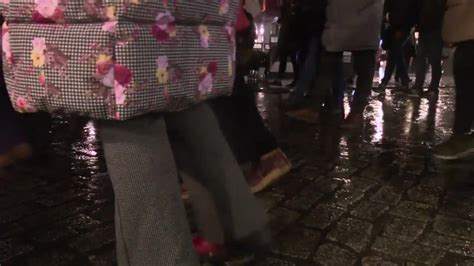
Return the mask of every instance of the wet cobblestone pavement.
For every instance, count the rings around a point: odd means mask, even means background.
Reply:
[[[263,115],[295,166],[293,172],[272,188],[258,195],[264,202],[269,213],[276,245],[255,265],[474,265],[474,158],[452,163],[439,162],[430,157],[429,146],[448,137],[452,119],[453,101],[453,89],[449,86],[443,89],[437,102],[411,98],[395,93],[371,99],[363,129],[347,132],[338,130],[338,123],[327,123],[322,126],[312,126],[288,120],[276,107],[285,95],[270,93],[260,93],[256,96]],[[113,192],[107,173],[93,122],[70,120],[54,121],[52,149],[48,158],[29,166],[19,167],[11,173],[0,173],[0,265],[114,265]]]

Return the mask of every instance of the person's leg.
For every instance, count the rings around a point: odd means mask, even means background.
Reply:
[[[407,34],[399,31],[400,32],[394,32],[392,38],[393,40],[387,55],[387,63],[384,76],[381,82],[383,88],[389,83],[395,69],[395,67],[399,68],[400,73],[400,77],[403,83],[407,83],[408,76],[407,72],[406,65],[403,64],[404,60],[403,53],[403,46],[405,43],[407,38]],[[381,90],[378,92],[382,92]]]
[[[296,50],[294,51],[292,51],[290,55],[293,68],[293,74],[294,72],[293,80],[291,85],[295,85],[298,79],[299,79],[300,69],[299,61],[298,57],[301,55],[300,51]]]
[[[365,51],[360,51],[354,52],[355,56],[354,63],[354,68],[356,72],[357,76],[356,90],[353,101],[351,107],[351,112],[353,113],[362,114],[367,106],[373,83],[373,79],[375,74],[375,63],[376,51],[370,50]]]
[[[151,116],[123,122],[103,121],[99,123],[99,131],[103,144],[105,157],[115,194],[115,218],[117,242],[117,257],[119,266],[152,265],[198,265],[197,257],[193,250],[191,236],[183,204],[180,198],[180,192],[175,164],[166,132],[166,127],[163,119]]]
[[[253,244],[268,244],[269,239],[265,232],[267,224],[267,220],[262,206],[251,193],[242,172],[233,155],[227,142],[222,134],[214,114],[207,104],[201,104],[186,111],[167,115],[167,121],[174,130],[178,130],[190,152],[190,156],[195,173],[195,177],[209,190],[217,207],[221,223],[224,227],[225,236],[228,241],[240,240],[249,237],[262,237]]]
[[[454,75],[456,87],[456,106],[454,126],[453,128],[454,134],[465,134],[470,132],[474,121],[474,106],[472,103],[474,100],[474,91],[473,87],[474,81],[474,41],[461,45],[457,48],[454,60]]]
[[[439,89],[440,82],[442,77],[442,59],[443,43],[441,31],[437,31],[430,33],[429,38],[428,59],[432,69],[431,68],[432,73],[431,82],[429,87],[429,91],[437,93]]]
[[[446,160],[453,160],[463,158],[473,153],[474,153],[474,134],[471,133],[471,129],[474,121],[474,105],[471,104],[474,99],[474,92],[473,88],[474,80],[474,41],[470,41],[462,44],[457,47],[454,58],[454,74],[456,89],[456,100],[455,115],[453,129],[453,136],[447,141],[435,147],[433,152],[436,157]]]
[[[295,92],[290,96],[289,103],[290,106],[296,106],[302,103],[304,99],[305,92],[311,87],[311,84],[315,77],[317,69],[317,59],[320,48],[320,38],[314,36],[309,44],[307,56],[301,69],[300,79],[297,80]]]
[[[317,78],[316,86],[317,90],[313,95],[317,96],[316,100],[316,104],[315,108],[320,111],[322,104],[333,98],[334,94],[334,89],[333,91],[334,82],[338,76],[338,71],[341,66],[343,57],[343,52],[323,52],[320,62],[321,67],[319,75]]]
[[[420,35],[417,53],[416,58],[416,77],[414,86],[411,88],[413,89],[420,92],[423,90],[424,85],[426,76],[427,68],[427,55],[429,51],[428,48],[429,44],[428,35],[427,37],[425,33],[420,33]]]
[[[278,78],[282,79],[285,78],[286,70],[287,66],[287,62],[289,54],[288,49],[284,48],[285,47],[280,47],[279,50],[279,67]]]
[[[368,103],[368,99],[370,95],[373,83],[373,79],[375,74],[375,63],[376,51],[368,50],[366,51],[360,51],[354,52],[355,56],[354,63],[354,68],[357,75],[357,82],[356,89],[353,100],[351,104],[351,110],[348,116],[341,127],[348,129],[358,127],[362,125],[363,121],[363,114],[366,107]]]

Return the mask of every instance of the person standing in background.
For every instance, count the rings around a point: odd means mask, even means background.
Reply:
[[[386,0],[383,13],[385,18],[388,18],[388,27],[384,33],[384,45],[387,50],[387,64],[384,76],[379,86],[375,90],[377,93],[384,94],[387,86],[392,77],[395,67],[399,71],[402,87],[408,90],[410,81],[408,74],[407,63],[403,55],[403,48],[408,40],[412,29],[416,23],[418,11],[418,0]]]
[[[442,67],[441,63],[442,59],[443,42],[442,37],[442,28],[444,11],[446,4],[446,0],[421,0],[420,12],[418,18],[417,27],[419,31],[419,41],[416,59],[416,78],[414,86],[410,89],[410,94],[414,96],[430,96],[432,97],[438,94],[439,87],[442,74]],[[427,61],[431,67],[431,81],[427,92],[423,91],[427,70]]]
[[[474,1],[470,0],[466,1],[448,0],[446,12],[444,17],[443,38],[446,43],[454,45],[456,48],[453,65],[456,90],[456,103],[453,129],[453,133],[449,140],[441,144],[434,147],[433,153],[435,157],[445,160],[454,160],[466,157],[474,153],[474,135],[472,132],[472,128],[474,121],[474,90],[473,86],[474,82]]]

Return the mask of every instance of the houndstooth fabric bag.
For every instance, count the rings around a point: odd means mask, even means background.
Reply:
[[[206,99],[230,93],[233,84],[235,56],[234,24],[240,0],[11,0],[4,0],[0,4],[0,10],[7,20],[2,29],[2,44],[4,69],[7,86],[15,109],[21,112],[33,112],[40,111],[78,113],[98,119],[124,120],[151,112],[176,111]]]

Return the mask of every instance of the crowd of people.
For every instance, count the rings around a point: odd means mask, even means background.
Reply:
[[[457,47],[454,59],[454,74],[456,85],[456,104],[455,121],[452,138],[433,149],[433,154],[440,159],[457,159],[469,155],[474,150],[471,132],[473,108],[469,109],[467,101],[472,95],[465,74],[473,67],[460,58],[469,58],[467,50],[471,41],[474,34],[472,28],[472,15],[467,14],[472,7],[470,2],[457,6],[445,0],[392,0],[378,1],[364,0],[348,2],[341,0],[284,0],[281,9],[282,15],[279,21],[281,25],[278,47],[280,63],[278,77],[282,80],[285,76],[287,58],[291,57],[293,65],[294,79],[287,87],[294,88],[287,103],[283,105],[289,117],[310,123],[319,123],[324,110],[329,112],[337,120],[343,119],[340,128],[349,129],[362,127],[365,109],[372,91],[384,96],[395,71],[396,91],[412,97],[424,97],[437,102],[443,70],[442,65],[444,47]],[[346,116],[343,103],[345,90],[347,86],[343,60],[344,52],[351,52],[354,75],[357,79],[350,109]],[[376,62],[380,60],[380,53],[383,49],[386,56],[386,65],[378,87],[372,88],[376,69]],[[416,70],[416,76],[412,86],[409,74],[409,66],[412,55]],[[425,82],[429,66],[431,70],[431,79],[426,91]],[[460,25],[463,30],[455,29],[455,25]],[[352,75],[348,80],[353,81]]]
[[[3,73],[0,86],[0,118],[5,126],[0,131],[0,169],[6,169],[18,162],[28,160],[44,151],[44,141],[49,130],[46,121],[40,127],[32,126],[31,115],[40,116],[62,112],[81,115],[97,121],[106,161],[115,194],[115,217],[118,265],[197,265],[203,260],[218,262],[268,248],[271,240],[264,209],[252,194],[263,190],[290,171],[292,166],[258,113],[254,92],[245,81],[255,39],[254,18],[258,1],[221,0],[132,2],[106,6],[87,2],[82,10],[78,1],[36,1],[31,13],[18,11],[20,0],[0,4],[0,10],[7,16],[2,28]],[[362,126],[365,109],[372,91],[378,51],[381,45],[388,53],[384,77],[375,92],[383,95],[395,69],[400,79],[399,90],[412,96],[427,96],[436,101],[442,72],[441,66],[443,43],[455,46],[454,73],[456,84],[456,110],[452,138],[434,148],[433,155],[443,159],[459,159],[474,152],[474,137],[471,132],[474,116],[474,51],[474,1],[430,0],[284,0],[281,7],[279,45],[279,78],[285,77],[287,59],[291,58],[294,68],[294,90],[284,107],[290,117],[318,124],[323,112],[342,120],[341,128],[350,129]],[[352,52],[353,68],[357,80],[349,112],[346,117],[343,103],[346,84],[343,67],[343,52]],[[415,27],[419,33],[416,60],[416,80],[411,88],[403,49]],[[198,234],[192,237],[180,195],[189,190]],[[424,86],[428,63],[432,70],[431,83],[425,93]]]

